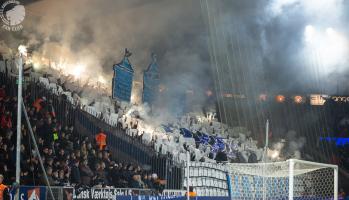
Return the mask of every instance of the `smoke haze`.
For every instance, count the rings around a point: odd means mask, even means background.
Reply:
[[[285,0],[263,0],[259,1],[247,0],[230,1],[184,0],[173,1],[169,0],[131,0],[123,1],[105,0],[101,1],[91,0],[44,0],[40,1],[31,1],[26,4],[26,15],[23,31],[19,33],[6,33],[1,29],[1,34],[11,48],[16,49],[19,43],[25,43],[34,49],[34,54],[42,55],[56,62],[74,63],[83,63],[86,67],[85,74],[91,77],[104,76],[110,86],[112,65],[120,61],[123,55],[124,48],[129,48],[133,54],[130,59],[136,71],[135,81],[142,82],[142,71],[149,65],[151,52],[158,54],[161,82],[167,90],[164,100],[181,98],[187,89],[193,91],[195,98],[205,102],[205,91],[209,89],[222,93],[231,92],[252,95],[267,91],[271,93],[282,92],[291,92],[298,93],[313,92],[344,93],[349,91],[345,81],[348,76],[348,58],[343,58],[340,66],[323,66],[318,58],[304,53],[304,29],[309,23],[322,30],[330,26],[345,36],[349,34],[346,23],[349,18],[349,3],[343,0],[315,1]],[[217,54],[222,56],[212,57],[212,37],[215,37]],[[224,56],[226,52],[230,52],[228,58],[231,62],[227,63]],[[216,69],[214,59],[217,59],[221,68]]]

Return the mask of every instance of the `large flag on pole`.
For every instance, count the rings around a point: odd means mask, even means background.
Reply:
[[[133,54],[126,49],[125,50],[125,54],[123,60],[119,63],[113,66],[114,73],[112,85],[112,98],[120,100],[129,102],[131,98],[132,88],[133,79],[134,71],[130,62],[128,58]]]

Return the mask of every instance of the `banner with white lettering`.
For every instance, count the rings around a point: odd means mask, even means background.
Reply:
[[[108,200],[113,199],[116,197],[114,196],[126,195],[132,195],[132,190],[130,189],[121,189],[109,188],[111,189],[105,188],[81,188],[77,188],[79,189],[74,189],[73,195],[73,199],[76,200],[83,200],[87,199],[96,200]]]
[[[90,199],[102,200],[107,199],[113,199],[114,196],[153,196],[155,195],[155,191],[147,189],[140,189],[118,188],[74,188],[76,189],[70,188],[65,188],[64,191],[64,200],[70,200],[71,198],[79,200]],[[180,196],[184,196],[185,192],[184,190],[164,190],[162,194],[158,195],[161,196],[176,196],[176,197]]]

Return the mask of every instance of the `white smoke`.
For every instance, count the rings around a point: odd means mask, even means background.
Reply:
[[[272,17],[275,17],[286,14],[291,9],[298,9],[303,11],[308,17],[312,19],[313,22],[318,22],[325,23],[337,21],[342,14],[343,10],[343,4],[344,0],[305,0],[307,1],[301,0],[271,0],[266,10],[270,11]]]
[[[5,42],[6,41],[0,40],[0,55],[1,53],[4,57],[8,57],[8,58],[12,56],[12,52],[13,52],[12,48],[9,47]]]
[[[289,131],[283,134],[287,137],[280,139],[272,144],[268,151],[268,157],[272,160],[284,160],[292,158],[299,159],[303,158],[301,152],[304,147],[306,143],[306,138],[302,136],[299,136],[302,134],[297,134],[297,132],[293,130],[289,130]]]

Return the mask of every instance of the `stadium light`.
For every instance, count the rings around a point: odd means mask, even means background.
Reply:
[[[309,43],[313,42],[316,34],[316,30],[312,25],[308,25],[305,27],[305,31],[304,33],[305,37],[305,41],[307,42],[311,42]]]
[[[304,98],[302,96],[296,95],[298,96],[294,96],[294,102],[297,104],[304,103]]]
[[[331,70],[331,68],[347,63],[347,56],[349,52],[348,45],[348,39],[343,34],[331,27],[324,29],[317,29],[311,25],[306,25],[304,32],[304,38],[305,44],[304,48],[306,52],[309,56],[310,62],[319,59],[321,63],[321,67],[322,67],[320,71],[325,74]]]
[[[285,96],[281,95],[277,95],[276,97],[276,101],[279,103],[281,103],[285,102],[285,98],[286,100]]]

